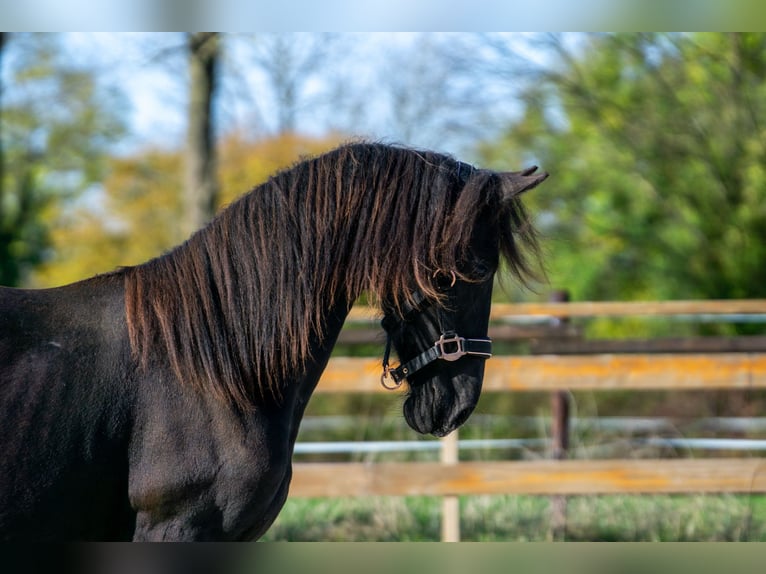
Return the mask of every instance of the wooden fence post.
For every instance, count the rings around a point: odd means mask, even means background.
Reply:
[[[551,455],[554,460],[564,460],[568,457],[569,441],[570,412],[569,393],[563,390],[554,391],[551,398],[552,420],[551,434],[552,438],[552,450]],[[566,536],[567,512],[567,498],[563,494],[550,498],[550,529],[549,538],[555,541],[565,540]],[[565,290],[561,290],[551,293],[550,302],[569,302],[569,293]],[[565,326],[569,321],[568,317],[562,316],[555,319],[559,326]]]
[[[442,509],[442,519],[441,538],[442,542],[460,542],[460,524],[459,501],[458,496],[443,496]],[[454,465],[458,463],[459,455],[459,436],[458,429],[441,439],[441,444],[440,459],[443,465]]]

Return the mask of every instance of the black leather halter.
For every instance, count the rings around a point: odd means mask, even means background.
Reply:
[[[398,389],[406,378],[437,360],[456,361],[467,355],[487,359],[492,356],[492,344],[490,338],[465,338],[458,335],[454,329],[449,318],[444,313],[440,306],[437,311],[441,334],[439,338],[434,345],[413,358],[395,368],[389,367],[389,360],[391,348],[391,337],[386,328],[387,340],[382,364],[383,370],[381,377],[381,383],[384,388],[391,390]],[[405,317],[416,310],[427,299],[417,290],[413,295],[414,308],[407,305],[404,311]]]

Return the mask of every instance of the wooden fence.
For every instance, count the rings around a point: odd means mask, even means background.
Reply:
[[[584,341],[565,319],[571,317],[609,317],[639,315],[671,316],[676,315],[719,316],[766,315],[766,300],[724,301],[678,301],[627,303],[562,303],[495,305],[492,310],[494,337],[518,338],[537,337],[542,343],[537,352],[547,353],[530,356],[496,356],[487,361],[484,385],[486,391],[550,391],[560,400],[564,390],[735,389],[766,388],[766,337],[700,338],[641,341]],[[525,494],[558,495],[632,493],[743,493],[766,492],[766,459],[564,460],[531,461],[459,462],[454,458],[447,463],[296,463],[290,497],[336,497],[382,495],[429,495],[449,497],[484,494]],[[332,358],[316,391],[321,393],[348,392],[384,392],[379,383],[380,359]],[[555,318],[553,331],[545,326],[508,325],[507,317],[547,316]],[[355,336],[360,342],[371,338],[370,332],[359,331],[346,335],[346,343]],[[363,320],[370,312],[360,309],[353,312],[351,320]]]
[[[483,391],[530,391],[626,389],[641,390],[672,389],[678,390],[703,389],[766,388],[766,352],[743,353],[669,354],[607,354],[585,355],[494,356],[486,363]],[[388,392],[380,386],[380,359],[339,357],[331,359],[317,388],[319,393],[346,392],[380,393]]]

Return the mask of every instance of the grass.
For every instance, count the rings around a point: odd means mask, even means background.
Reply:
[[[562,539],[576,541],[766,541],[766,495],[664,495],[660,496],[574,496],[568,498],[566,530]],[[373,497],[364,499],[290,499],[274,524],[264,537],[264,541],[434,541],[440,540],[441,499],[430,497]],[[549,520],[549,500],[546,496],[462,496],[460,500],[461,539],[465,541],[545,541],[551,539]]]

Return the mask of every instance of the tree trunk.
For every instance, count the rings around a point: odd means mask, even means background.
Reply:
[[[217,81],[220,53],[220,35],[216,33],[189,33],[188,40],[190,78],[190,90],[186,158],[186,192],[184,198],[184,235],[188,235],[205,225],[213,216],[217,207],[219,192],[216,170],[217,166],[214,136],[214,124],[211,112],[214,93]]]
[[[5,181],[5,160],[2,135],[3,125],[3,107],[2,102],[4,87],[2,84],[2,68],[4,47],[7,39],[7,33],[0,31],[0,285],[11,285],[12,273],[11,269],[12,265],[12,259],[10,255],[10,246],[11,238],[7,224],[4,211],[5,199],[4,195],[5,189],[4,185]]]
[[[5,162],[2,136],[3,122],[3,104],[2,106],[4,86],[2,85],[3,55],[7,34],[4,32],[0,32],[0,229],[2,229],[3,217],[3,210],[4,172]]]

